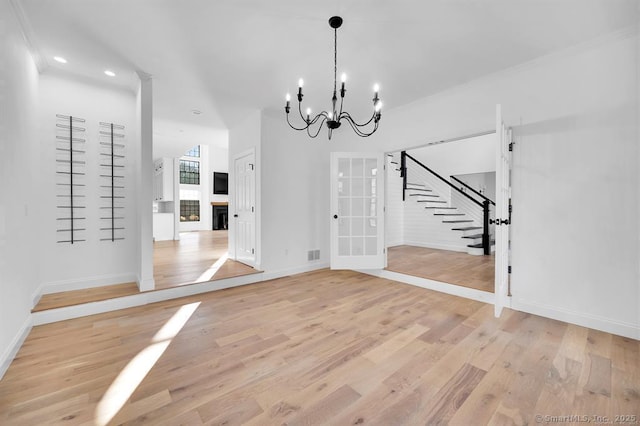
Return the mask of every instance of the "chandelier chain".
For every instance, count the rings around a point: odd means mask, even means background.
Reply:
[[[334,28],[334,97],[337,90],[337,30],[338,29]]]

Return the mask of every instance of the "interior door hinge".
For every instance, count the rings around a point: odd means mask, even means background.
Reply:
[[[511,274],[512,272],[512,267],[510,264],[508,267],[508,273]]]
[[[254,208],[252,205],[251,210],[252,214],[254,212]]]
[[[515,142],[510,142],[509,145],[509,150],[510,152],[513,151],[513,148],[515,144]]]
[[[252,247],[251,252],[253,254],[255,254],[255,251]]]

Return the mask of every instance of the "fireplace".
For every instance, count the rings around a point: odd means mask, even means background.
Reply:
[[[228,205],[212,205],[212,230],[228,230]]]

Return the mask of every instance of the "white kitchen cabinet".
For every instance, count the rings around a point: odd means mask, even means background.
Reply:
[[[174,201],[174,169],[173,160],[169,158],[163,158],[158,160],[154,164],[154,179],[153,181],[154,201]]]

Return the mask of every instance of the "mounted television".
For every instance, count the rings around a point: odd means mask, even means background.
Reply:
[[[218,172],[213,172],[213,194],[228,194],[228,173]]]

